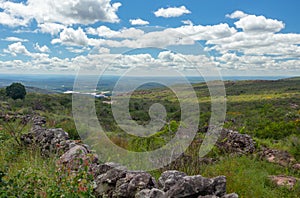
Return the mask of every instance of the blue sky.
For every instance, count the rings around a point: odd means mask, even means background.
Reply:
[[[284,1],[274,0],[247,1],[243,0],[213,0],[209,1],[193,0],[103,0],[43,0],[21,0],[15,1],[0,0],[0,73],[62,73],[71,74],[76,73],[79,69],[89,73],[105,69],[114,75],[131,67],[142,67],[146,70],[162,71],[168,69],[177,70],[193,74],[193,68],[201,67],[205,68],[214,67],[218,69],[222,75],[298,75],[300,70],[300,32],[299,15],[300,2],[295,0]]]

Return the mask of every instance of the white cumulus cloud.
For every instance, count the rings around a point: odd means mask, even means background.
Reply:
[[[38,30],[39,32],[44,33],[48,33],[52,35],[56,35],[62,30],[65,28],[65,25],[60,24],[56,23],[44,23],[42,24],[38,24],[39,29]]]
[[[16,55],[20,54],[28,56],[31,56],[31,54],[24,45],[21,42],[18,42],[8,45],[8,49],[5,49],[4,51],[5,53],[9,53],[14,56],[18,56]]]
[[[0,23],[5,25],[14,26],[26,26],[31,19],[35,19],[39,24],[48,23],[58,23],[67,25],[74,24],[93,24],[100,21],[103,22],[108,22],[115,23],[120,21],[116,13],[121,5],[119,2],[111,4],[111,0],[63,0],[46,0],[42,1],[38,0],[28,0],[24,3],[17,3],[9,1],[0,1],[0,7],[3,11],[0,14]]]
[[[231,14],[227,14],[226,17],[229,18],[234,19],[238,19],[248,16],[248,14],[247,14],[242,11],[236,10],[238,11],[236,11]]]
[[[162,17],[166,18],[177,17],[181,16],[185,14],[189,14],[192,12],[190,11],[184,6],[179,6],[181,7],[173,7],[165,8],[161,8],[154,12],[155,16],[158,17]]]
[[[50,42],[53,44],[62,43],[60,44],[67,45],[80,46],[84,46],[88,45],[89,40],[87,36],[80,26],[77,30],[75,30],[72,28],[66,28],[60,33],[59,38],[54,39]]]
[[[39,46],[39,44],[37,42],[34,47],[37,51],[44,53],[46,53],[50,52],[50,50],[46,45],[42,46]]]
[[[268,19],[264,16],[261,16],[249,15],[240,19],[239,21],[235,22],[235,24],[237,28],[241,28],[244,32],[251,33],[257,33],[272,32],[270,33],[278,32],[284,28],[285,26],[285,24],[281,21],[280,21],[273,19]]]
[[[149,23],[150,22],[140,19],[131,19],[128,21],[132,24],[130,25],[148,25]]]

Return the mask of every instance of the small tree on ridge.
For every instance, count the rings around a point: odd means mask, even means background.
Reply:
[[[20,83],[12,83],[10,86],[6,87],[6,94],[9,98],[10,97],[15,100],[18,99],[24,99],[26,95],[26,91],[25,86]]]

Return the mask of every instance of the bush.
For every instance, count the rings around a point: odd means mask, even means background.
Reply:
[[[24,86],[20,83],[12,83],[11,85],[6,88],[6,95],[10,97],[15,100],[18,99],[24,99],[26,95],[26,90]]]

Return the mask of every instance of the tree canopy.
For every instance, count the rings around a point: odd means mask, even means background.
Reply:
[[[10,86],[6,87],[6,94],[9,98],[10,97],[15,100],[18,99],[24,99],[26,95],[26,90],[24,85],[20,83],[12,83]]]

